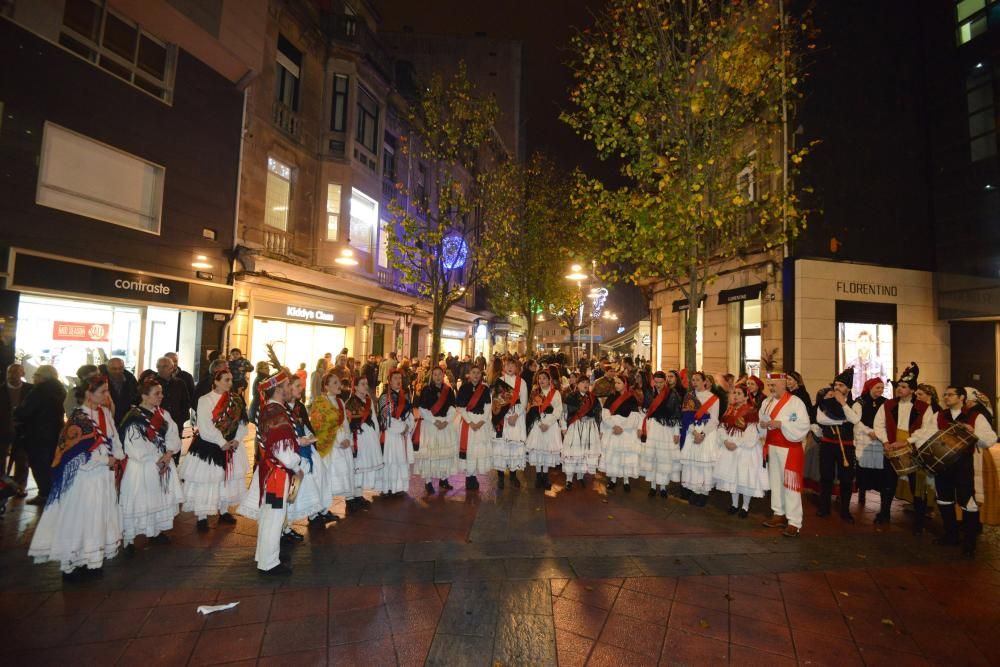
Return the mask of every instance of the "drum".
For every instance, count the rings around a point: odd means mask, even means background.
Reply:
[[[920,466],[917,460],[917,455],[916,448],[910,442],[905,442],[889,443],[884,445],[885,456],[889,461],[896,473],[900,476],[908,475],[918,470]]]
[[[977,436],[960,424],[956,423],[943,430],[938,432],[924,443],[917,453],[917,461],[932,475],[938,475],[945,471],[953,465],[967,452],[974,447],[977,441]]]
[[[614,381],[611,377],[604,375],[593,383],[592,391],[596,397],[603,398],[611,395],[614,391]]]

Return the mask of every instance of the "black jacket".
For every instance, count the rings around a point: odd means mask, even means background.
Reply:
[[[63,405],[66,399],[66,390],[58,380],[49,379],[35,385],[13,413],[20,424],[19,435],[29,448],[39,447],[54,450],[63,426],[64,416]]]
[[[115,424],[120,426],[125,417],[128,413],[132,406],[138,404],[138,387],[136,377],[130,372],[126,370],[124,373],[124,378],[120,389],[116,389],[113,380],[109,377],[108,387],[110,395],[114,405],[114,416]]]
[[[157,377],[163,388],[163,398],[161,406],[171,417],[177,425],[178,429],[182,431],[184,423],[190,419],[190,412],[192,405],[192,399],[189,395],[187,388],[182,380],[175,376],[165,379],[158,375]]]
[[[191,373],[183,370],[178,367],[175,373],[175,377],[179,378],[184,384],[186,388],[192,404],[194,405],[195,382]]]
[[[23,382],[21,386],[18,405],[13,405],[9,387],[5,381],[0,388],[0,443],[11,442],[15,439],[15,434],[16,424],[13,413],[15,408],[24,402],[31,390],[33,385],[27,382]]]

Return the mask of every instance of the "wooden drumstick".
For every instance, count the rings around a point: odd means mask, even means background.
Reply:
[[[849,467],[849,462],[846,453],[845,447],[842,440],[841,435],[839,428],[839,425],[834,425],[833,428],[837,436],[842,456],[842,461],[844,469]]]

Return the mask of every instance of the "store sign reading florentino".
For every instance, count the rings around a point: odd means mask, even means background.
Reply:
[[[898,297],[898,288],[894,285],[875,283],[844,281],[837,281],[835,290],[839,293],[857,295],[880,296],[885,296]]]
[[[286,309],[286,316],[292,318],[310,320],[308,321],[335,322],[335,314],[318,309],[310,309],[292,305],[288,305]]]

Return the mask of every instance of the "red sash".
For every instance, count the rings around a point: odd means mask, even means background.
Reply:
[[[580,407],[576,412],[568,421],[567,426],[571,425],[588,414],[593,407],[596,399],[592,393],[588,392],[585,399],[582,403]]]
[[[362,424],[370,418],[371,414],[371,399],[370,395],[366,395],[364,410],[361,416],[361,420]],[[353,455],[356,459],[358,453],[357,432],[352,429],[353,445]]]
[[[431,411],[434,416],[438,416],[437,414],[443,407],[450,394],[451,390],[450,386],[446,384],[442,384],[441,392],[437,401],[431,406]]]
[[[718,395],[713,394],[699,407],[694,416],[694,421],[696,422],[701,420],[707,414],[710,409],[718,400]]]
[[[399,398],[397,399],[397,403],[391,414],[393,419],[400,419],[406,404],[405,397],[405,390],[401,388],[399,392]],[[385,431],[380,431],[380,443],[384,448],[385,440]]]
[[[466,458],[468,443],[468,439],[470,428],[470,424],[462,418],[459,458],[464,460]],[[471,396],[465,410],[470,411],[479,406],[486,384],[481,382]]]
[[[656,395],[650,405],[644,417],[640,431],[640,437],[645,437],[647,434],[647,421],[649,415],[655,412],[672,390],[670,387],[665,387],[661,392]],[[698,418],[696,414],[696,419]]]
[[[766,434],[763,450],[764,459],[767,460],[769,447],[774,446],[786,448],[788,452],[784,468],[784,487],[794,492],[801,492],[804,475],[804,451],[801,443],[787,440],[780,429],[769,429]],[[793,395],[787,391],[769,412],[769,420],[773,421]]]
[[[627,391],[622,393],[619,397],[614,400],[609,408],[609,412],[613,415],[616,411],[622,404],[627,398],[634,396],[630,391]]]
[[[520,388],[522,383],[522,379],[520,375],[517,375],[515,383],[511,397],[508,404],[509,408],[512,408],[518,403],[520,395]]]
[[[556,391],[555,386],[552,386],[549,392],[543,401],[538,408],[540,417],[548,409],[552,402],[554,398]]]

